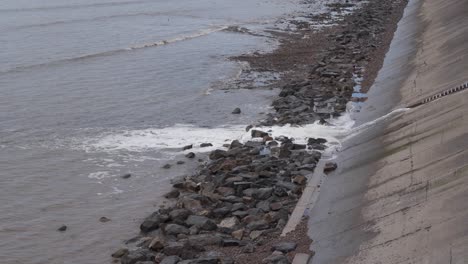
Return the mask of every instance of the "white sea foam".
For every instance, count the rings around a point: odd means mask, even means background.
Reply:
[[[109,134],[90,140],[86,143],[88,151],[113,151],[124,150],[137,152],[148,151],[156,149],[162,150],[166,150],[172,153],[181,153],[184,146],[189,145],[193,145],[192,149],[185,151],[202,152],[207,152],[222,147],[234,140],[245,142],[252,139],[249,132],[245,132],[245,127],[240,125],[209,128],[179,124],[172,127],[137,130],[127,130]],[[340,148],[342,142],[350,139],[360,133],[370,128],[378,123],[401,113],[410,110],[407,108],[401,108],[393,111],[381,117],[356,127],[350,113],[346,113],[338,118],[329,120],[327,125],[322,125],[317,122],[315,123],[302,126],[295,126],[287,125],[283,126],[261,127],[253,128],[267,132],[273,137],[286,136],[294,139],[295,143],[303,144],[307,142],[308,138],[324,138],[328,141],[327,145],[333,149]],[[100,179],[108,175],[94,174],[89,177]],[[200,143],[212,143],[212,147],[201,148]]]

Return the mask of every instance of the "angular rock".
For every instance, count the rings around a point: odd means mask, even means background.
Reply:
[[[219,187],[215,190],[221,195],[226,196],[234,195],[235,194],[235,190],[233,188],[229,187]]]
[[[273,251],[279,251],[285,253],[287,253],[295,250],[297,246],[297,243],[293,242],[280,242],[275,244],[274,244],[271,249]]]
[[[244,232],[244,229],[238,229],[240,230],[233,231],[231,234],[232,237],[238,240],[242,240]]]
[[[188,238],[188,242],[190,246],[201,246],[220,245],[222,242],[222,237],[216,234],[198,234],[200,235],[195,235],[191,236]]]
[[[247,225],[247,229],[252,230],[264,230],[269,228],[269,224],[264,220],[258,220],[260,221],[255,221],[250,223]]]
[[[145,233],[149,232],[158,228],[159,228],[160,224],[165,221],[164,220],[163,217],[158,213],[160,212],[155,212],[151,214],[151,215],[144,219],[143,223],[140,226],[140,230]]]
[[[270,203],[267,201],[261,201],[256,204],[256,208],[260,209],[264,212],[269,212],[270,210]]]
[[[187,145],[182,148],[184,150],[192,149],[193,147],[192,143],[191,145]]]
[[[173,210],[169,213],[170,219],[176,222],[181,223],[183,222],[192,214],[190,210],[186,209],[177,209]]]
[[[237,217],[233,216],[235,217],[231,217],[223,219],[218,226],[221,228],[233,229],[240,224],[240,223]]]
[[[325,164],[324,171],[323,169],[324,173],[329,173],[337,169],[337,164],[333,162],[328,162]]]
[[[168,255],[169,256],[178,256],[182,255],[183,251],[187,249],[188,248],[186,244],[182,242],[168,242],[168,243],[164,248],[163,250],[164,254]]]
[[[204,257],[206,258],[191,259],[185,260],[181,260],[183,261],[178,262],[178,264],[218,264],[218,260],[219,261],[217,257]]]
[[[268,199],[271,195],[273,191],[273,188],[260,188],[253,191],[251,196],[256,199],[263,200]]]
[[[282,255],[272,255],[262,260],[262,263],[265,264],[290,264],[290,262],[286,256]]]
[[[174,189],[164,195],[165,198],[168,199],[174,199],[178,197],[179,197],[180,193],[178,190]]]
[[[216,160],[222,158],[224,158],[228,156],[227,151],[222,150],[218,149],[213,151],[212,151],[209,156],[210,159],[212,160]]]
[[[262,138],[269,135],[268,133],[258,130],[252,129],[251,132],[251,137],[254,138]]]
[[[129,253],[129,250],[126,248],[122,248],[114,252],[111,256],[114,258],[120,258]]]
[[[131,250],[133,251],[129,251],[127,255],[122,256],[120,260],[121,264],[135,264],[140,261],[146,261],[150,260],[151,256],[147,254],[148,252],[144,250]]]
[[[241,109],[239,108],[235,108],[232,112],[232,114],[240,114],[241,113]]]
[[[186,223],[187,225],[191,226],[195,226],[203,230],[205,230],[212,231],[217,229],[217,226],[215,222],[208,218],[203,216],[193,215],[191,215],[187,218]]]
[[[197,155],[194,154],[196,153],[190,152],[186,154],[185,157],[188,158],[192,159],[193,158]]]
[[[155,250],[159,250],[163,249],[166,244],[166,242],[163,236],[157,236],[153,238],[153,239],[150,243],[148,247],[149,248]]]
[[[164,230],[166,234],[170,235],[174,235],[183,234],[187,235],[190,233],[189,229],[183,226],[176,224],[169,224],[165,226]]]

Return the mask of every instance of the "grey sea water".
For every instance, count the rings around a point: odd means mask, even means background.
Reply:
[[[257,119],[265,112],[276,90],[222,90],[217,87],[237,77],[242,65],[228,60],[229,56],[273,48],[276,42],[269,37],[259,37],[222,30],[230,26],[241,26],[260,32],[266,28],[273,28],[276,21],[301,9],[300,1],[264,0],[176,0],[67,0],[1,0],[0,6],[0,263],[110,263],[110,255],[125,239],[135,235],[140,220],[157,205],[170,177],[188,172],[197,165],[196,159],[168,170],[159,169],[162,165],[184,157],[177,149],[185,144],[215,141],[219,144],[240,134],[244,126]],[[242,109],[242,115],[230,114],[236,106]],[[62,233],[55,230],[64,223],[69,229]],[[101,216],[111,218],[109,223],[98,222]],[[119,177],[126,173],[132,173],[130,180]]]

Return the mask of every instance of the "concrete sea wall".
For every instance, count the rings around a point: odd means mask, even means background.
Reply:
[[[415,107],[377,123],[369,129],[343,143],[343,147],[337,158],[339,169],[326,178],[316,205],[310,212],[309,232],[314,242],[310,247],[317,253],[311,261],[313,264],[338,263],[367,263],[372,264],[413,263],[468,263],[468,127],[468,90],[463,90]],[[384,115],[395,109],[407,107],[436,94],[468,82],[468,2],[464,0],[410,0],[382,68],[369,94],[369,99],[356,117],[359,123],[367,122]]]

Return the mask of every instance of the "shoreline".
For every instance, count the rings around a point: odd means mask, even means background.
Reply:
[[[141,226],[142,235],[128,241],[127,247],[114,252],[113,256],[124,264],[153,263],[289,263],[297,252],[305,253],[302,246],[310,242],[306,231],[299,234],[292,232],[289,236],[278,238],[298,200],[325,147],[323,139],[310,138],[308,144],[296,144],[293,139],[285,137],[273,138],[265,131],[255,127],[250,129],[253,140],[243,143],[236,141],[230,143],[227,150],[217,149],[209,154],[211,162],[201,168],[193,175],[172,181],[174,189],[166,195],[170,202],[145,219]],[[345,17],[334,26],[320,31],[302,30],[302,36],[291,39],[283,38],[279,48],[269,54],[239,56],[234,58],[249,62],[253,70],[281,72],[288,71],[279,82],[281,89],[279,96],[272,104],[275,111],[259,122],[260,126],[309,124],[318,121],[325,124],[330,116],[337,117],[346,112],[348,102],[360,102],[364,100],[353,96],[357,92],[362,93],[368,90],[383,62],[398,21],[407,1],[395,1],[383,3],[376,1],[369,2]],[[355,90],[359,84],[355,77],[362,74],[364,78],[360,91]],[[349,8],[348,4],[336,4],[334,8]],[[334,170],[337,165],[330,164],[329,169]],[[270,247],[276,249],[271,255]],[[300,231],[306,226],[303,222]],[[302,242],[299,246],[296,239]]]

